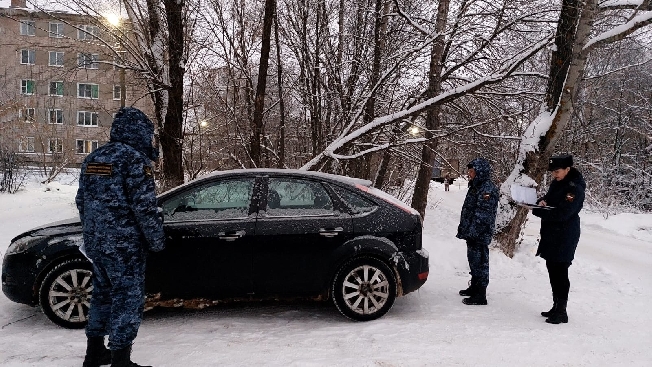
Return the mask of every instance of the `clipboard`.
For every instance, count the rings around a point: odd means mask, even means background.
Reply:
[[[553,209],[556,207],[547,206],[543,206],[535,204],[531,204],[519,202],[515,202],[514,200],[514,202],[516,205],[530,209],[541,209],[548,210]]]
[[[545,209],[547,210],[554,209],[554,207],[537,205],[536,203],[537,199],[536,194],[536,189],[529,187],[525,187],[518,185],[511,185],[510,188],[512,199],[515,204],[530,209]]]

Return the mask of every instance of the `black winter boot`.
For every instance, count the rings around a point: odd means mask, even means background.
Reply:
[[[555,312],[557,308],[558,298],[555,296],[553,296],[553,304],[552,308],[548,311],[545,311],[541,312],[541,316],[545,317],[549,317]]]
[[[475,286],[473,280],[471,280],[468,282],[468,286],[469,285],[467,289],[460,290],[459,293],[460,296],[468,297],[472,296],[475,292]]]
[[[111,350],[111,367],[152,367],[150,366],[142,366],[135,363],[130,360],[131,346],[125,348],[117,350]]]
[[[98,367],[104,365],[109,365],[111,362],[111,354],[110,350],[105,347],[104,342],[104,337],[88,337],[87,340],[87,346],[86,353],[83,364],[83,367]]]
[[[475,289],[475,293],[473,294],[468,298],[463,299],[463,303],[469,305],[487,305],[486,292],[486,287],[480,286],[476,286]]]
[[[567,303],[567,299],[559,299],[557,303],[557,308],[546,320],[547,323],[556,324],[564,323],[568,323],[568,316],[566,311]]]

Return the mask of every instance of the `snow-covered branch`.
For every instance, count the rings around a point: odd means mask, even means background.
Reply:
[[[521,140],[521,137],[519,136],[514,136],[496,135],[492,135],[479,132],[478,130],[474,128],[473,131],[477,134],[481,136],[493,139],[497,139],[516,140]]]
[[[630,9],[636,9],[641,8],[646,2],[649,7],[649,1],[639,0],[607,0],[599,3],[599,8],[602,10]]]
[[[376,118],[369,123],[348,134],[342,134],[325,148],[324,151],[316,156],[301,168],[306,170],[310,169],[327,157],[333,157],[336,151],[349,143],[374,130],[411,116],[417,115],[429,108],[435,105],[445,103],[460,97],[474,92],[483,87],[500,82],[506,78],[524,62],[530,57],[549,44],[554,37],[552,34],[545,38],[516,54],[511,57],[505,58],[508,60],[496,71],[484,77],[460,86],[444,91],[440,94],[432,98],[415,105],[411,108]]]
[[[652,11],[645,11],[638,14],[626,23],[616,27],[608,31],[603,32],[588,40],[586,44],[583,48],[583,52],[587,52],[598,46],[618,41],[639,29],[652,23]]]
[[[605,77],[609,75],[623,71],[628,69],[645,65],[651,62],[652,58],[638,63],[625,66],[606,72],[602,74],[590,76],[587,76],[582,79],[587,80]]]
[[[434,39],[440,36],[439,34],[433,34],[427,29],[426,29],[413,20],[411,17],[402,10],[398,0],[394,0],[395,8],[399,16],[406,20],[412,27],[427,37]]]

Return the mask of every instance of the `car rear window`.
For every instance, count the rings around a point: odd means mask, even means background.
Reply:
[[[270,216],[311,216],[334,215],[334,211],[332,202],[327,192],[321,184],[313,181],[290,178],[275,178],[271,177],[268,183],[268,190],[267,205],[265,209],[265,215]]]
[[[336,193],[353,209],[358,213],[364,213],[372,211],[378,206],[371,201],[366,199],[360,195],[346,189],[334,186],[333,188]]]

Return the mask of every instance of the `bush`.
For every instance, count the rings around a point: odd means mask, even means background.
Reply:
[[[15,193],[23,186],[27,173],[24,161],[16,152],[4,149],[0,146],[0,192]]]

